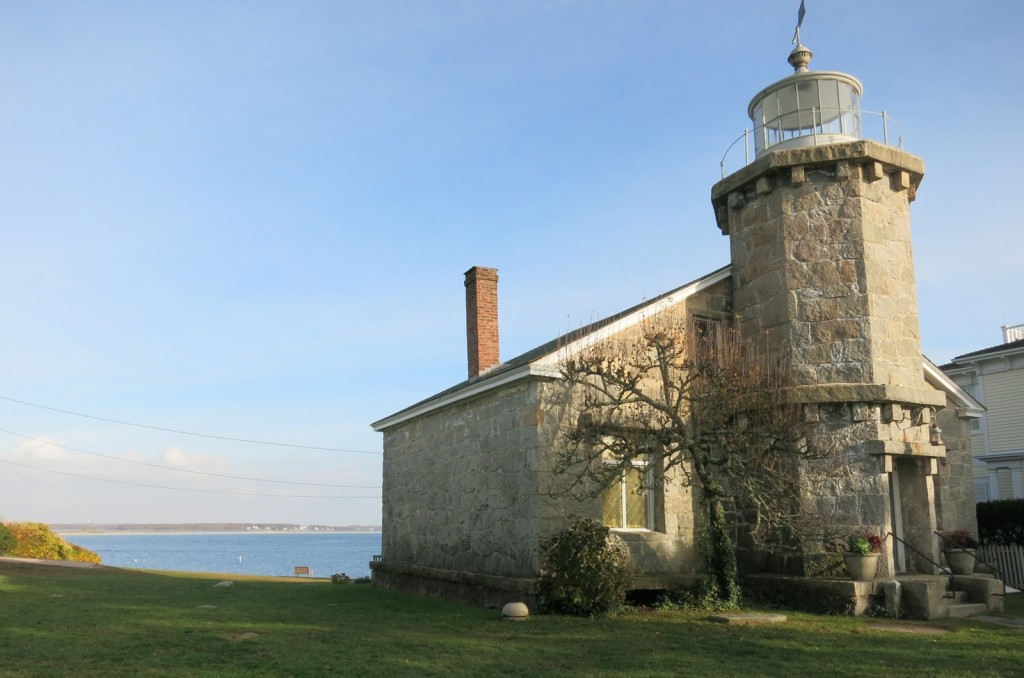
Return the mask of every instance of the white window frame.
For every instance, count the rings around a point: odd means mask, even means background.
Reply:
[[[632,468],[637,469],[642,474],[642,486],[644,490],[645,516],[645,527],[627,527],[627,498],[630,493],[626,478],[627,469],[619,469],[619,476],[615,482],[607,487],[602,494],[602,505],[606,493],[617,489],[619,493],[620,514],[616,525],[604,525],[610,529],[620,531],[647,532],[653,530],[654,520],[654,494],[652,490],[652,465],[649,460],[633,460],[631,464]],[[604,461],[607,466],[618,466],[616,461]]]

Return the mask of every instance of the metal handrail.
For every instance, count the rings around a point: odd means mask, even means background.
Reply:
[[[744,150],[745,152],[744,167],[749,164],[749,136],[752,130],[744,129],[743,133],[731,143],[724,153],[720,161],[720,169],[722,174],[722,178],[726,177],[725,161],[734,146],[742,139],[744,140]]]
[[[936,562],[904,540],[897,536],[891,532],[887,532],[886,537],[892,537],[894,541],[899,542],[933,565],[949,577],[949,587],[950,595],[942,596],[947,598],[951,597],[955,597],[953,593],[954,589],[954,575],[950,569]]]
[[[903,151],[903,137],[901,128],[892,117],[884,110],[879,112],[871,111],[859,111],[860,116],[877,116],[881,118],[882,124],[881,135],[883,144],[890,145],[888,127],[890,123],[894,127],[898,135],[896,147]],[[723,179],[726,175],[726,161],[729,155],[740,139],[744,140],[744,167],[750,164],[750,139],[753,135],[753,130],[745,129],[742,134],[731,143],[724,153],[720,161],[720,170]],[[798,137],[811,136],[815,138],[815,146],[818,134],[816,120],[819,113],[826,111],[844,112],[850,109],[826,109],[814,107],[805,110],[811,113],[812,119],[809,133],[794,135]],[[793,115],[798,112],[791,112],[782,114],[763,124],[761,129],[770,129],[772,124],[784,117]],[[863,125],[861,125],[861,131],[863,136]],[[821,134],[832,134],[823,132]]]
[[[982,558],[976,555],[976,549],[967,550],[962,547],[957,546],[944,534],[938,531],[933,532],[946,544],[950,545],[954,548],[967,552],[975,561],[983,564],[992,570],[997,576],[1003,588],[1002,594],[992,594],[995,595],[1001,595],[1005,596],[1006,592],[1006,586],[1004,573],[996,566]]]
[[[939,564],[892,533],[887,533],[886,538],[890,537],[937,567],[941,570],[943,574],[949,577],[949,589],[951,593],[954,589],[956,577],[967,577],[967,575],[954,575],[952,568]],[[1002,571],[996,566],[972,553],[974,559],[982,562],[992,568],[999,577],[998,581],[1002,586],[1002,593],[992,593],[993,596],[1007,596],[1007,583],[1005,579],[1002,579]],[[948,542],[948,538],[940,532],[934,533],[940,537],[943,541]],[[950,595],[942,597],[946,598],[953,597]]]

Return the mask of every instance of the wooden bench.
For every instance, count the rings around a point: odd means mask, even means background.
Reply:
[[[307,566],[294,566],[294,575],[297,576],[303,575],[307,576],[311,576],[313,571]]]

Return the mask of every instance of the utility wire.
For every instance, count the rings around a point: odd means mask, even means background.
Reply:
[[[336,452],[382,455],[382,452],[322,447],[257,440],[207,434],[154,426],[95,416],[61,409],[20,400],[8,397],[0,396],[0,400],[6,401],[61,413],[110,423],[197,437],[253,444]]]
[[[98,481],[143,487],[188,492],[241,496],[253,497],[296,498],[327,499],[381,499],[377,496],[342,496],[320,495],[295,495],[260,493],[246,493],[174,487],[103,478],[38,467],[0,459],[0,463],[8,464],[29,469],[68,476]]]
[[[165,470],[239,480],[282,484],[353,489],[380,489],[380,486],[363,486],[316,483],[245,477],[194,470],[178,468],[129,459],[93,452],[22,434],[2,428],[0,428],[0,432],[68,450],[107,459]]]

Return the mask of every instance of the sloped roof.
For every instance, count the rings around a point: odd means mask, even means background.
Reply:
[[[640,321],[648,310],[661,305],[666,307],[680,302],[692,295],[728,278],[731,273],[731,267],[727,265],[675,289],[643,302],[621,312],[571,331],[519,355],[477,376],[468,379],[371,424],[374,430],[380,431],[393,425],[462,400],[474,397],[490,390],[527,377],[536,376],[554,378],[559,376],[556,359],[560,351],[572,351],[574,347],[588,343],[606,334],[613,334]]]
[[[1011,342],[1004,343],[961,355],[953,358],[951,362],[942,366],[943,369],[957,367],[958,363],[965,362],[984,357],[992,357],[1004,353],[1024,350],[1024,339]]]
[[[566,352],[571,353],[640,322],[649,310],[660,306],[666,308],[731,277],[731,266],[727,265],[677,288],[608,317],[569,332],[519,355],[479,375],[468,379],[373,423],[374,430],[381,431],[397,424],[461,401],[476,397],[496,388],[530,377],[559,378],[558,360]],[[985,408],[949,378],[928,357],[923,357],[923,367],[926,379],[936,388],[946,392],[961,411],[969,416],[978,416]],[[1024,347],[1024,340],[958,357],[954,360],[1009,347]]]
[[[924,368],[926,380],[934,387],[945,392],[956,407],[960,416],[975,417],[980,417],[986,409],[982,404],[943,372],[941,368],[924,355]]]

